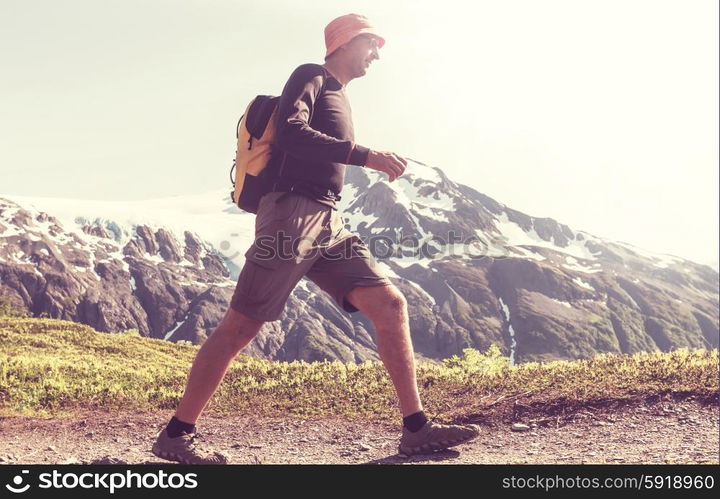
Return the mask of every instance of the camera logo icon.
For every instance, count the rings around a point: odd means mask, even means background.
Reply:
[[[30,484],[26,484],[22,487],[23,479],[22,474],[29,474],[29,470],[22,470],[20,475],[15,476],[12,481],[15,487],[9,484],[6,484],[6,488],[11,492],[16,493],[24,493],[30,488]]]

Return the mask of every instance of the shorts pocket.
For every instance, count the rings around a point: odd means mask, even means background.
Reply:
[[[252,260],[245,261],[245,263],[240,275],[235,294],[234,300],[240,300],[254,308],[258,308],[266,302],[270,297],[272,292],[271,281],[268,274],[271,270],[266,268]]]
[[[265,195],[261,201],[262,203],[255,220],[255,224],[256,234],[261,232],[269,224],[276,222],[290,219],[298,206],[302,198],[299,194],[280,192],[272,192]]]

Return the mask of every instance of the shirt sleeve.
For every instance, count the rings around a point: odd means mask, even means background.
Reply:
[[[320,94],[323,82],[322,69],[304,65],[297,68],[292,74],[287,82],[279,99],[276,122],[276,142],[280,150],[300,159],[309,159],[362,166],[366,165],[369,149],[350,141],[344,141],[318,131],[310,127],[309,123],[311,119],[315,102]]]

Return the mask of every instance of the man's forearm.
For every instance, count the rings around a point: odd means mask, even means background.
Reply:
[[[366,164],[369,152],[368,148],[350,141],[342,141],[313,129],[306,123],[296,119],[291,119],[278,127],[276,143],[280,149],[297,158],[348,164],[362,166]]]

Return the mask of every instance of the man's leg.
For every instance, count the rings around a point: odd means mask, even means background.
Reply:
[[[392,380],[399,400],[403,421],[402,435],[399,448],[400,453],[407,454],[423,453],[447,448],[472,439],[478,435],[477,429],[458,425],[442,425],[428,420],[424,413],[417,384],[414,354],[409,327],[409,320],[406,299],[382,270],[364,242],[359,236],[344,228],[344,219],[333,210],[329,224],[335,241],[329,241],[325,252],[305,275],[333,298],[340,308],[350,313],[360,311],[372,321],[375,329],[378,352]]]
[[[410,334],[407,304],[403,295],[395,285],[378,285],[376,286],[359,286],[352,289],[347,295],[347,299],[360,311],[370,318],[376,330],[376,341],[379,354],[394,384],[399,400],[403,418],[423,410],[418,391],[416,376],[414,353]]]
[[[195,359],[189,375],[183,397],[176,410],[175,417],[179,420],[191,424],[195,424],[208,402],[219,386],[231,362],[244,347],[258,334],[264,322],[255,320],[229,307],[221,322],[201,347]]]
[[[195,442],[196,434],[194,425],[222,381],[230,364],[235,357],[257,334],[264,323],[251,318],[229,307],[221,322],[201,347],[193,363],[187,382],[184,394],[174,416],[166,428],[159,433],[151,451],[158,457],[187,464],[227,464],[228,460],[227,456],[205,449],[198,448]]]
[[[414,355],[410,334],[406,300],[400,291],[393,285],[376,286],[359,286],[352,289],[347,295],[346,299],[359,310],[371,319],[376,329],[376,340],[380,356],[390,375],[399,398],[403,419],[403,429],[398,451],[404,455],[423,454],[445,449],[476,438],[479,434],[478,428],[472,426],[446,425],[428,421],[424,414],[419,396],[416,378]]]

